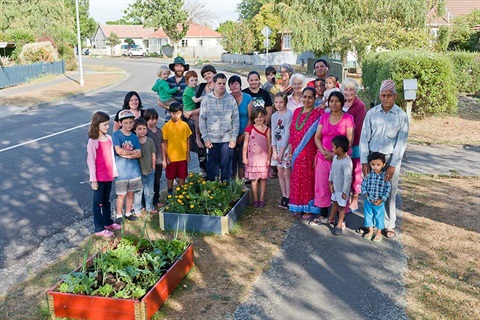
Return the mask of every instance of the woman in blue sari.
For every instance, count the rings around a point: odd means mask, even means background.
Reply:
[[[306,87],[302,93],[302,100],[303,106],[298,108],[294,111],[290,128],[290,143],[293,154],[291,164],[292,168],[290,186],[291,191],[290,196],[289,209],[295,217],[301,217],[306,220],[311,220],[314,214],[319,214],[319,209],[313,205],[314,196],[315,176],[314,161],[317,150],[314,139],[315,134],[320,116],[324,113],[323,109],[314,107],[315,97],[316,93],[314,88]]]

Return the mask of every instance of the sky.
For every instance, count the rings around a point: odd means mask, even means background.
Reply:
[[[127,9],[128,5],[134,2],[134,0],[90,0],[90,16],[94,18],[98,23],[103,24],[107,21],[112,21],[120,19],[123,15],[123,10]],[[205,7],[217,15],[217,21],[214,21],[212,27],[217,28],[220,23],[227,20],[235,20],[239,17],[235,11],[236,7],[240,0],[199,0],[200,2],[205,3]]]

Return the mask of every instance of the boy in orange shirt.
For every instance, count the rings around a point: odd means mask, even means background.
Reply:
[[[189,138],[192,133],[187,123],[181,120],[183,109],[181,105],[177,103],[172,103],[169,108],[171,119],[162,127],[163,141],[163,167],[167,170],[165,170],[167,182],[167,190],[169,195],[172,195],[173,191],[173,181],[178,178],[178,182],[179,186],[183,185],[188,174],[188,163],[190,160],[190,153]]]

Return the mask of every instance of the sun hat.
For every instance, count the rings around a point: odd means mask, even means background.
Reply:
[[[174,67],[176,64],[180,64],[183,65],[185,70],[183,71],[188,71],[190,66],[188,66],[190,65],[185,63],[185,59],[182,57],[178,56],[174,59],[173,63],[169,64],[169,68],[171,71],[175,71],[174,68]]]
[[[118,120],[121,121],[124,119],[130,118],[134,119],[135,117],[132,111],[128,110],[122,110],[120,111],[118,116]]]

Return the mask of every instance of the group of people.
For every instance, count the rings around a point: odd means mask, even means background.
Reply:
[[[199,78],[181,56],[168,66],[161,66],[158,72],[158,79],[152,88],[158,95],[157,104],[164,109],[166,122],[161,129],[157,127],[158,115],[155,109],[143,110],[140,98],[136,92],[129,92],[125,98],[124,107],[116,114],[112,138],[107,133],[109,120],[99,111],[93,117],[89,132],[88,162],[94,197],[94,209],[95,233],[100,236],[111,236],[113,230],[118,228],[122,217],[133,221],[141,212],[143,206],[149,212],[159,203],[161,169],[165,169],[168,193],[172,195],[174,180],[181,186],[186,180],[191,151],[197,152],[201,170],[208,180],[220,179],[226,181],[236,177],[251,183],[254,207],[265,207],[266,180],[276,171],[282,194],[278,206],[291,211],[293,216],[308,220],[311,225],[327,224],[332,226],[334,234],[341,235],[345,226],[345,212],[357,210],[359,194],[364,196],[365,224],[356,231],[363,233],[363,238],[377,242],[386,237],[395,237],[395,199],[401,163],[408,135],[408,117],[395,103],[396,87],[392,80],[383,80],[379,95],[381,103],[367,112],[365,105],[357,96],[359,85],[354,79],[345,79],[341,85],[335,76],[328,74],[328,62],[321,58],[314,63],[316,79],[308,83],[303,75],[296,73],[290,64],[280,64],[278,77],[276,68],[267,67],[265,71],[266,82],[262,85],[260,74],[252,70],[247,77],[248,87],[242,90],[242,80],[237,74],[230,77],[218,72],[212,65],[205,65],[199,73],[205,81],[198,86]],[[110,215],[109,195],[114,177],[117,196],[117,221],[113,221]],[[125,214],[121,213],[125,202]]]

